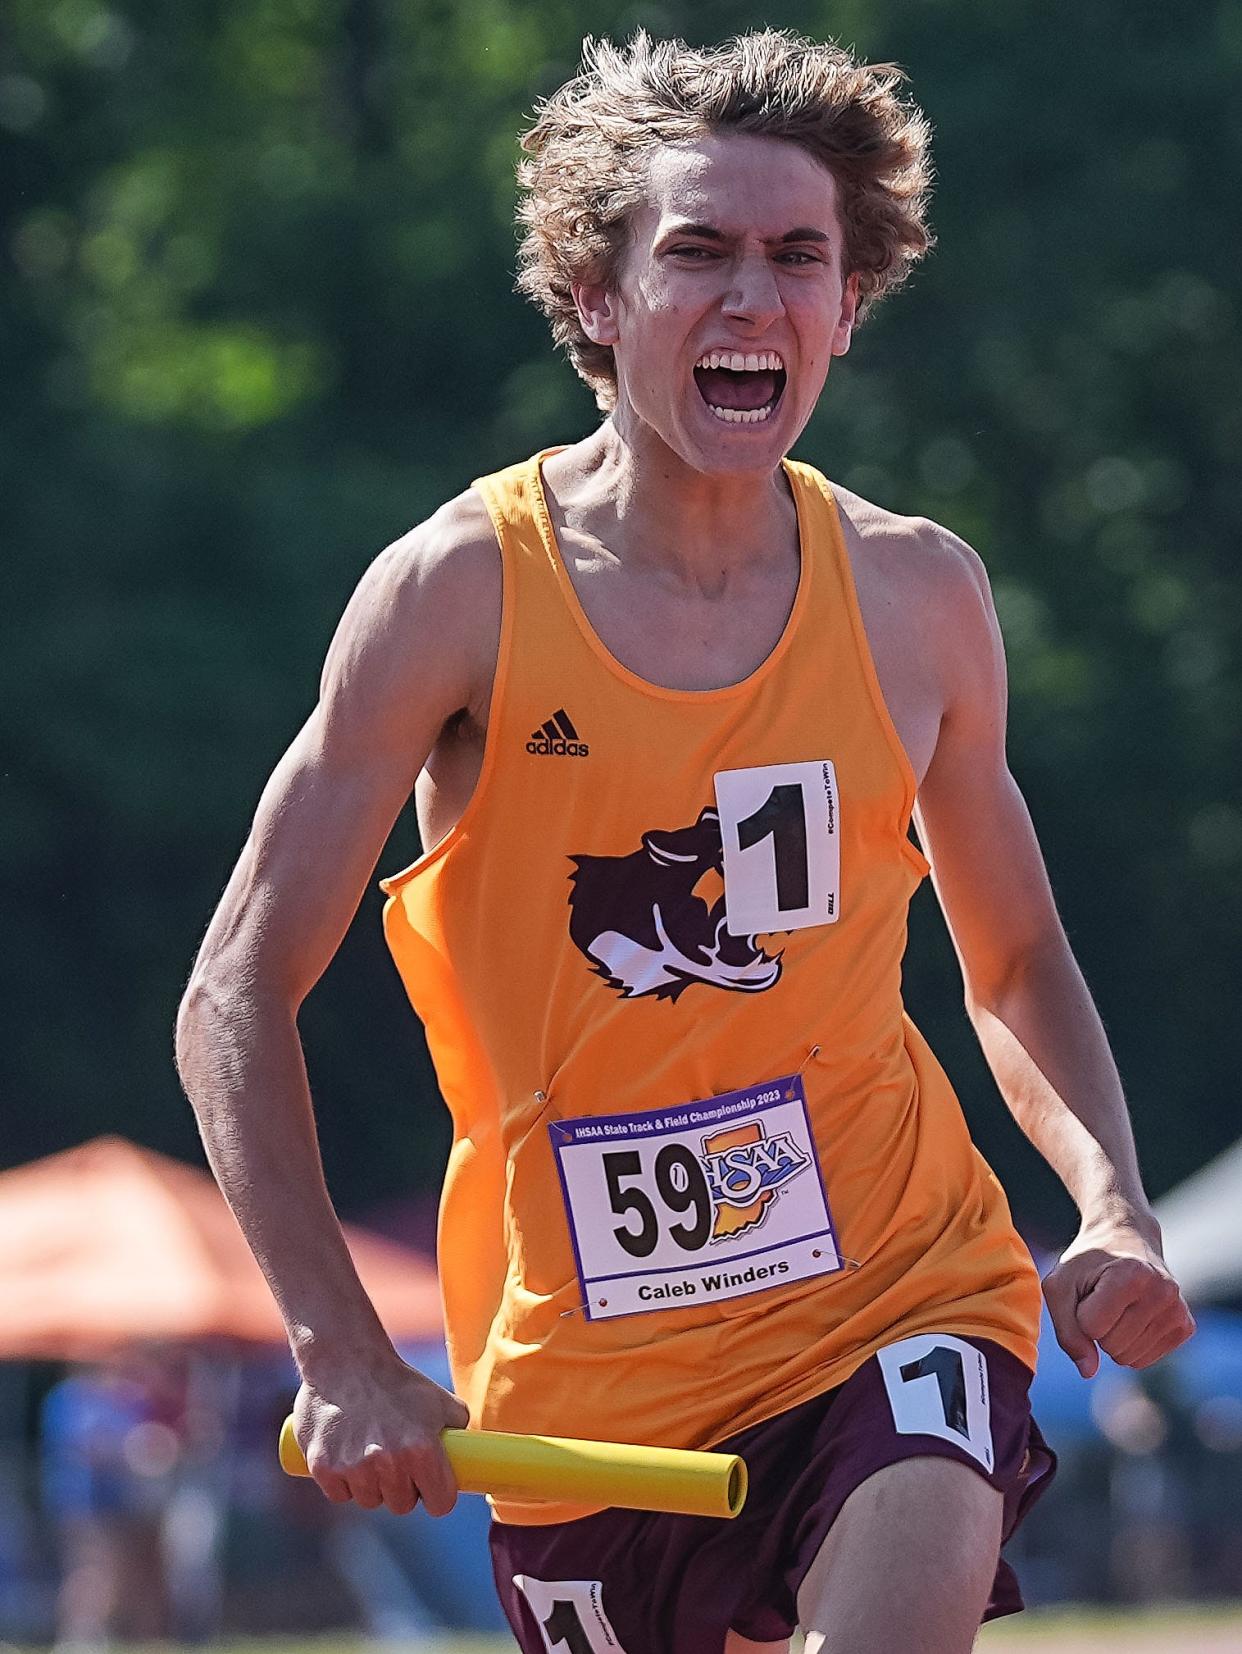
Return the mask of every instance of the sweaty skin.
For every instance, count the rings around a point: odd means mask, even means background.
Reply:
[[[312,1474],[329,1498],[406,1511],[421,1497],[434,1515],[450,1509],[456,1490],[437,1433],[467,1417],[461,1402],[400,1362],[359,1284],[324,1186],[296,1020],[300,1005],[337,950],[401,806],[414,788],[425,844],[436,843],[463,811],[478,774],[500,627],[500,557],[482,501],[467,492],[382,553],[360,581],[327,655],[318,703],[265,788],[250,835],[203,943],[178,1018],[177,1057],[213,1169],[273,1287],[303,1379],[294,1414]],[[769,654],[789,615],[799,570],[795,514],[780,465],[814,409],[832,359],[849,349],[857,285],[842,269],[835,180],[802,150],[779,140],[726,135],[657,150],[617,286],[575,290],[583,329],[614,352],[617,406],[597,432],[546,460],[545,487],[564,558],[590,622],[611,652],[639,676],[679,689],[736,683]],[[1102,1028],[1062,932],[1028,813],[1004,759],[1005,673],[999,632],[980,560],[950,532],[836,490],[866,631],[888,709],[920,783],[916,823],[961,963],[968,1009],[1007,1105],[1080,1206],[1081,1232],[1044,1285],[1058,1339],[1088,1376],[1102,1348],[1129,1366],[1146,1367],[1190,1336],[1190,1315],[1160,1257],[1160,1235],[1141,1185],[1124,1100]],[[704,351],[777,351],[786,369],[785,390],[764,423],[726,423],[710,412],[693,372]],[[888,1519],[865,1483],[837,1523],[833,1555],[842,1556]],[[933,1533],[926,1564],[948,1578],[946,1612],[955,1611],[953,1560]],[[827,1649],[819,1605],[810,1604],[808,1626]],[[991,1531],[996,1512],[983,1500],[979,1532]]]

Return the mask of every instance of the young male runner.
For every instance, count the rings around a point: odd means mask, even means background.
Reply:
[[[596,47],[526,135],[523,278],[609,417],[587,438],[484,479],[382,554],[361,582],[328,655],[318,707],[276,770],[193,973],[179,1022],[178,1058],[213,1164],[280,1302],[304,1380],[295,1413],[312,1474],[330,1499],[444,1513],[456,1492],[437,1432],[454,1424],[742,1451],[752,1472],[749,1506],[735,1523],[500,1501],[492,1538],[498,1588],[522,1648],[697,1654],[781,1649],[797,1623],[814,1653],[969,1649],[981,1619],[1021,1605],[998,1548],[1053,1467],[1028,1408],[1040,1285],[942,1071],[900,1006],[907,900],[930,867],[962,964],[968,1008],[1006,1102],[1078,1202],[1082,1230],[1044,1285],[1059,1341],[1089,1377],[1099,1352],[1143,1368],[1189,1336],[1191,1318],[1163,1263],[1106,1039],[1060,927],[1027,811],[1005,763],[1002,647],[980,561],[946,530],[875,507],[787,458],[858,318],[926,250],[927,128],[889,68],[859,66],[842,50],[767,31],[700,53],[675,42]],[[338,946],[411,786],[428,853],[387,883],[387,939],[426,1030],[455,1128],[441,1211],[440,1260],[457,1400],[399,1362],[356,1279],[322,1182],[295,1013]]]

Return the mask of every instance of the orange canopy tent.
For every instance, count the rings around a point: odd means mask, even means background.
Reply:
[[[133,1341],[225,1339],[268,1345],[284,1343],[284,1329],[266,1283],[210,1174],[115,1137],[104,1138],[0,1174],[0,1359],[95,1360]],[[419,1253],[347,1224],[344,1231],[360,1277],[391,1337],[399,1342],[435,1338],[443,1327],[435,1267]]]

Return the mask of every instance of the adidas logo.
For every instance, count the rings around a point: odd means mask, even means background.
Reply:
[[[580,740],[577,731],[563,707],[533,732],[526,745],[526,750],[531,754],[582,757],[589,756],[589,746]]]

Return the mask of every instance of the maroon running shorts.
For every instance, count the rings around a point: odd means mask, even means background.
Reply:
[[[757,1642],[790,1637],[797,1623],[796,1593],[848,1495],[878,1469],[906,1458],[936,1455],[969,1464],[1004,1495],[1003,1539],[1007,1541],[1055,1474],[1056,1461],[1029,1412],[1030,1371],[1009,1352],[989,1340],[928,1333],[903,1340],[870,1357],[844,1384],[717,1444],[717,1450],[740,1454],[749,1468],[749,1494],[741,1515],[731,1520],[612,1509],[573,1521],[547,1525],[492,1524],[489,1541],[501,1604],[525,1654],[721,1654],[729,1628]],[[1022,1610],[1016,1575],[1000,1559],[985,1620]]]

